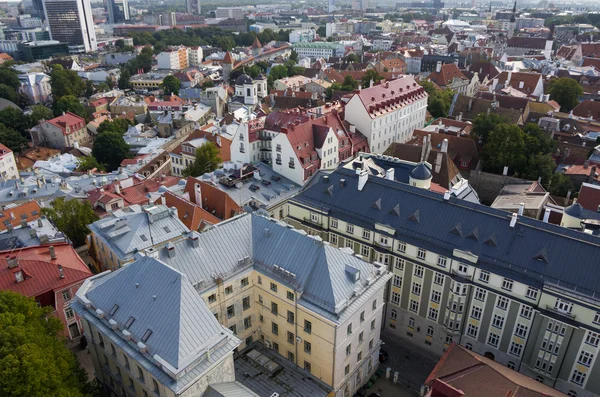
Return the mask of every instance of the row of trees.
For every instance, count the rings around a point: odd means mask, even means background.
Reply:
[[[289,41],[289,31],[279,31],[277,33],[270,29],[266,29],[259,33],[250,32],[237,34],[214,27],[205,28],[181,30],[177,29],[163,30],[152,33],[147,32],[135,33],[131,35],[136,46],[149,44],[153,46],[156,53],[160,53],[169,46],[183,45],[188,46],[211,46],[220,48],[224,51],[230,50],[235,47],[250,46],[257,37],[261,43],[267,43],[273,41]]]
[[[484,170],[493,173],[502,173],[505,166],[516,176],[524,179],[535,180],[541,178],[542,185],[554,195],[565,196],[573,187],[568,177],[560,173],[554,173],[556,165],[551,153],[555,150],[556,142],[535,124],[528,124],[522,128],[516,125],[507,123],[503,117],[493,114],[479,114],[474,121],[471,134],[473,138],[478,140],[482,145],[482,158],[484,162]]]

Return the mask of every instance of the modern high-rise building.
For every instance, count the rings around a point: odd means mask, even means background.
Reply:
[[[97,44],[90,2],[89,0],[43,0],[44,12],[50,31],[50,36],[52,40],[56,40],[68,44],[70,53],[92,52],[97,50]]]
[[[187,7],[187,13],[192,14],[200,14],[201,12],[201,0],[188,0],[186,1]]]
[[[129,21],[130,17],[130,12],[129,7],[128,0],[107,0],[108,19],[110,23],[119,23]]]

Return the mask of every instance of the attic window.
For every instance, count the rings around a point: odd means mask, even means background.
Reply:
[[[109,313],[110,316],[114,316],[114,315],[117,311],[119,309],[119,305],[115,304],[111,309]]]
[[[169,227],[168,226],[164,226],[163,228],[166,233],[171,233],[171,231]]]
[[[143,335],[141,339],[142,342],[145,343],[146,343],[149,338],[152,334],[152,330],[148,329],[147,329],[145,333]]]
[[[376,202],[372,205],[372,209],[373,208],[380,210],[381,210],[381,198],[378,198]]]
[[[141,235],[140,236],[140,237],[142,241],[147,242],[148,240],[148,238],[143,234]]]
[[[420,221],[420,213],[418,208],[413,214],[408,217],[408,219],[414,222],[419,223]]]
[[[478,241],[479,237],[479,235],[478,228],[476,228],[466,237],[473,240]]]
[[[125,328],[128,329],[130,328],[133,323],[134,323],[135,319],[133,316],[130,316],[125,325]]]
[[[331,185],[326,189],[325,193],[329,194],[331,197],[333,194],[333,185]]]
[[[541,262],[548,263],[547,253],[545,248],[543,248],[532,258],[534,259]]]
[[[31,212],[32,216],[34,216],[38,215],[38,211],[36,210],[35,210]]]
[[[398,203],[390,212],[390,214],[397,214],[395,215],[400,216],[400,207]]]
[[[495,235],[493,235],[488,238],[488,239],[484,241],[484,244],[486,244],[493,247],[497,247]]]
[[[186,218],[190,215],[188,214],[190,213],[186,212],[183,217],[184,219],[188,219]]]
[[[459,223],[454,226],[454,228],[449,232],[451,233],[462,237],[462,230],[460,222]]]

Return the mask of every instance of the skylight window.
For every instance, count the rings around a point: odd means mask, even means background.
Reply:
[[[130,316],[125,325],[125,328],[128,329],[130,328],[133,323],[134,323],[135,319],[134,317]]]
[[[163,229],[164,229],[166,233],[171,233],[171,231],[169,227],[168,226],[164,226]]]
[[[111,309],[109,313],[110,316],[114,316],[114,315],[117,311],[119,309],[119,305],[115,304]]]
[[[148,329],[147,329],[145,333],[143,335],[141,339],[142,342],[146,343],[149,338],[152,334],[152,330]]]
[[[141,235],[140,236],[140,237],[142,241],[147,242],[148,240],[148,238],[143,234]]]

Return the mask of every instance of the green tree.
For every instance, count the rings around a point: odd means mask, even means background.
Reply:
[[[30,117],[31,117],[31,121],[32,125],[37,125],[42,120],[48,120],[53,118],[54,116],[51,110],[48,108],[42,105],[38,104],[39,105],[34,105],[31,110],[32,110]]]
[[[117,169],[124,159],[128,158],[129,152],[129,145],[125,141],[122,134],[112,131],[107,131],[100,134],[96,137],[92,151],[92,155],[101,163],[106,165],[107,170],[111,171]]]
[[[88,201],[67,200],[63,197],[59,197],[51,202],[50,206],[42,209],[42,213],[50,218],[59,230],[64,233],[72,241],[74,246],[78,247],[86,243],[86,237],[90,232],[87,226],[99,219]]]
[[[282,65],[279,65],[272,67],[269,73],[269,77],[270,77],[274,80],[278,80],[282,78],[288,77],[288,69],[286,66]]]
[[[95,169],[98,171],[105,171],[105,169],[104,165],[100,163],[92,156],[85,156],[78,159],[79,160],[77,168],[77,171],[82,172]]]
[[[421,80],[419,83],[425,90],[428,94],[428,110],[431,115],[436,118],[441,117],[447,117],[454,96],[454,92],[449,89],[442,90],[438,88],[431,82],[427,80]]]
[[[227,36],[222,36],[217,38],[217,46],[221,48],[224,51],[230,51],[236,44],[234,40],[231,37]]]
[[[161,85],[161,89],[162,88],[165,95],[172,95],[170,94],[178,95],[181,84],[180,80],[176,77],[172,75],[167,75],[164,79]]]
[[[571,78],[565,77],[551,80],[548,86],[547,93],[550,94],[550,98],[559,103],[563,112],[568,112],[579,104],[579,99],[583,94],[583,89],[577,81]]]
[[[71,70],[66,70],[59,64],[52,65],[52,70],[50,74],[52,93],[55,101],[64,96],[73,96],[77,98],[85,91],[85,84],[75,71]]]
[[[54,101],[53,107],[54,115],[57,117],[64,113],[69,112],[73,113],[85,119],[88,116],[85,107],[82,105],[77,97],[71,95],[61,96],[58,100]]]
[[[525,134],[526,152],[531,155],[536,154],[547,154],[553,151],[556,146],[556,142],[536,124],[530,123],[523,128],[523,131]]]
[[[211,142],[209,142],[202,145],[196,150],[194,162],[183,170],[183,176],[199,176],[216,170],[221,162],[220,154],[219,150],[215,144]]]
[[[354,53],[351,53],[345,57],[345,61],[348,62],[359,62],[359,60],[358,56]]]
[[[561,197],[565,197],[570,190],[572,192],[574,188],[570,178],[563,174],[559,172],[557,172],[550,177],[550,182],[549,191],[552,195]]]
[[[0,291],[0,395],[8,397],[34,397],[57,396],[82,397],[90,394],[90,388],[86,381],[86,376],[73,354],[65,347],[62,334],[63,326],[59,319],[51,315],[52,307],[39,307],[34,300],[11,291]]]
[[[532,180],[536,180],[541,177],[541,182],[543,186],[548,186],[554,171],[556,167],[556,163],[550,154],[536,154],[534,155],[530,155],[527,166],[521,176],[526,179]]]
[[[94,87],[92,81],[88,79],[85,83],[85,96],[86,98],[90,98],[94,93]]]
[[[0,110],[0,123],[2,123],[21,134],[25,138],[29,137],[29,129],[33,126],[32,122],[31,117],[23,113],[20,109],[16,109],[12,107],[8,107]]]
[[[357,80],[351,75],[346,75],[342,84],[341,89],[345,91],[352,91],[357,89],[359,84]]]
[[[374,85],[383,79],[376,70],[372,69],[368,69],[365,74],[361,79],[362,87],[366,87],[364,88],[370,87],[371,82],[372,80]]]
[[[15,152],[20,152],[23,147],[27,145],[27,140],[23,136],[13,129],[8,127],[1,123],[0,124],[0,142],[7,146],[10,149]]]
[[[209,79],[206,79],[202,84],[202,88],[206,89],[207,88],[211,88],[215,86],[214,81]]]
[[[322,38],[325,38],[326,36],[326,27],[324,26],[319,26],[317,30],[317,35]]]
[[[117,118],[113,120],[106,120],[102,122],[99,126],[97,130],[97,135],[105,132],[114,132],[123,135],[128,129],[132,124],[128,119],[124,118]]]
[[[0,68],[0,82],[10,87],[15,91],[19,89],[21,85],[17,72],[13,69],[2,65]]]
[[[297,63],[298,61],[298,53],[294,50],[293,49],[289,57],[289,60],[294,62]]]
[[[130,84],[131,75],[130,71],[126,68],[122,68],[118,81],[118,88],[123,90],[131,88],[131,82]]]
[[[16,91],[11,87],[5,84],[0,83],[0,98],[3,98],[8,100],[16,104],[18,101],[18,96]]]
[[[506,124],[500,124],[489,133],[486,144],[484,145],[482,153],[485,168],[489,170],[500,171],[506,166],[513,172],[521,170],[527,161],[527,157],[525,153],[525,145],[524,134],[518,126]]]
[[[110,88],[112,85],[112,80],[110,80],[110,87],[108,83],[108,82],[103,82],[98,85],[98,91],[102,92],[106,92],[110,90]],[[107,78],[107,81],[110,79],[111,78]]]
[[[471,136],[475,139],[480,140],[483,145],[485,145],[490,134],[494,129],[498,125],[505,123],[505,119],[498,115],[493,113],[487,114],[481,113],[474,119],[473,126],[471,132]]]

